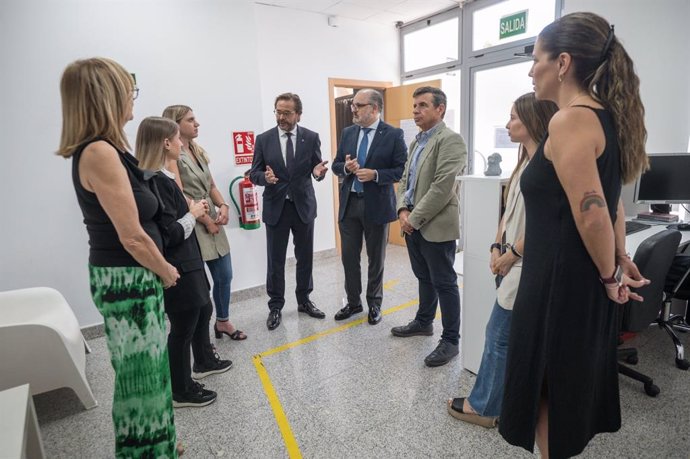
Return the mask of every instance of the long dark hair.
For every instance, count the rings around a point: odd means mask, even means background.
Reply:
[[[514,103],[515,110],[518,117],[527,130],[530,137],[537,144],[542,141],[547,132],[550,119],[558,110],[558,106],[554,102],[547,100],[537,100],[533,91],[517,98]],[[504,203],[507,199],[508,191],[512,182],[515,178],[518,172],[529,159],[526,148],[520,144],[518,162],[510,177],[508,185],[504,191]]]
[[[575,79],[583,88],[588,90],[590,96],[611,112],[616,126],[621,160],[621,177],[624,184],[634,180],[649,167],[645,146],[647,132],[644,123],[644,110],[639,91],[639,79],[635,72],[633,62],[615,35],[614,28],[604,18],[592,13],[580,12],[566,15],[545,27],[538,37],[542,48],[554,59],[561,53],[568,53],[572,57]]]

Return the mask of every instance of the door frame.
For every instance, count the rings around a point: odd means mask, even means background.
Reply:
[[[337,134],[335,106],[335,87],[359,89],[368,88],[376,89],[384,92],[386,88],[392,87],[393,83],[389,81],[381,81],[335,78],[328,78],[329,106],[330,119],[331,151],[332,157],[330,158],[331,166],[335,157],[337,150]],[[332,174],[333,200],[333,215],[335,232],[336,250],[341,254],[341,243],[338,228],[339,200],[338,175]]]

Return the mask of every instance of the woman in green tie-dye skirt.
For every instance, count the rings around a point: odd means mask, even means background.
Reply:
[[[89,237],[89,270],[92,297],[103,318],[115,379],[112,415],[115,433],[115,455],[119,458],[176,458],[178,454],[173,413],[163,305],[163,288],[175,285],[179,275],[174,267],[166,262],[161,253],[162,239],[154,218],[159,210],[159,205],[134,157],[126,151],[129,146],[124,133],[124,126],[132,117],[133,101],[138,92],[131,75],[116,62],[102,57],[75,61],[64,70],[61,83],[63,114],[63,129],[58,155],[72,159],[72,179]]]

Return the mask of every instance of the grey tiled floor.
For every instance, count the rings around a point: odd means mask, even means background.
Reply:
[[[289,295],[280,328],[269,333],[265,326],[267,311],[265,296],[232,304],[231,319],[250,336],[247,341],[214,340],[221,355],[234,361],[234,368],[227,373],[206,378],[202,382],[220,394],[216,403],[201,409],[187,408],[175,411],[177,432],[187,447],[186,458],[239,457],[246,458],[282,458],[289,454],[253,361],[254,355],[324,332],[322,337],[261,358],[299,451],[304,458],[492,457],[529,457],[529,453],[506,444],[495,429],[489,430],[454,420],[446,413],[445,399],[468,394],[475,377],[462,369],[460,358],[441,368],[430,369],[423,365],[423,358],[434,348],[442,330],[437,322],[434,337],[393,338],[390,327],[408,322],[415,313],[416,286],[404,248],[390,246],[386,263],[384,309],[409,304],[385,315],[382,323],[373,327],[365,322],[336,332],[332,330],[353,321],[335,322],[332,317],[341,306],[343,276],[340,261],[336,256],[316,261],[312,299],[328,314],[324,321],[297,314],[295,302]],[[623,426],[618,433],[599,435],[590,443],[582,458],[619,457],[690,458],[690,373],[675,369],[671,342],[662,330],[651,328],[635,339],[641,351],[639,370],[652,375],[663,392],[656,398],[646,397],[639,383],[621,378]],[[85,412],[75,395],[67,388],[34,397],[48,458],[96,458],[113,456],[113,435],[110,415],[113,379],[104,337],[90,341],[94,353],[87,356],[87,376],[100,406]],[[294,289],[294,266],[287,273],[288,292]],[[690,343],[687,335],[682,337],[687,349]]]

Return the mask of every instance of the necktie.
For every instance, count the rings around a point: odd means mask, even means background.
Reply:
[[[294,165],[294,148],[293,144],[291,140],[292,132],[286,132],[287,139],[286,146],[286,165],[289,174],[292,174],[292,168]]]
[[[368,137],[368,133],[373,129],[369,128],[361,128],[363,135],[358,149],[357,160],[360,167],[364,167],[366,159],[368,144],[369,142]],[[354,190],[359,193],[363,191],[363,183],[355,178],[354,185]]]

